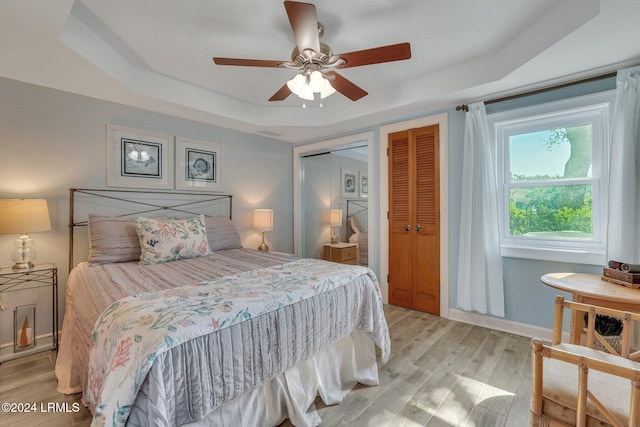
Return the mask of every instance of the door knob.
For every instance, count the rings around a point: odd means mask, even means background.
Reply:
[[[406,230],[404,231],[410,231],[410,226],[408,225],[406,225],[404,229]]]
[[[415,228],[416,231],[421,231],[422,227],[419,225],[418,224]]]

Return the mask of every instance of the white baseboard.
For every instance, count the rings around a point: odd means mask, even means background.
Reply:
[[[449,319],[492,329],[500,331],[514,334],[531,338],[539,338],[546,341],[551,341],[552,333],[551,329],[544,328],[503,319],[480,314],[476,312],[469,312],[456,309],[449,309]],[[568,340],[568,332],[563,333],[563,340]]]
[[[36,346],[20,352],[13,352],[13,342],[3,343],[0,347],[0,363],[33,354],[53,349],[52,333],[45,334],[36,336]]]

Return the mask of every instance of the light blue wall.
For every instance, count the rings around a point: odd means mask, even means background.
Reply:
[[[293,233],[292,172],[291,168],[293,151],[290,143],[118,104],[6,79],[0,79],[0,197],[42,197],[49,200],[54,232],[66,233],[68,188],[106,188],[105,154],[106,150],[106,127],[107,123],[216,143],[224,146],[223,169],[223,191],[234,196],[234,219],[244,243],[257,246],[260,242],[260,234],[252,228],[252,208],[274,208],[274,230],[266,235],[273,250],[291,252]],[[0,246],[0,262],[3,266],[10,261]],[[4,244],[4,236],[0,236],[0,244]],[[60,265],[67,264],[54,259]]]

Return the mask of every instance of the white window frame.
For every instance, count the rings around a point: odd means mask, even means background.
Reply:
[[[500,218],[500,231],[501,253],[503,257],[509,257],[600,265],[605,264],[608,181],[608,151],[610,136],[609,127],[611,106],[615,97],[615,90],[488,115],[491,140],[495,142],[498,162],[497,167],[498,199]],[[509,228],[509,191],[511,187],[539,186],[550,182],[530,181],[511,183],[509,161],[509,136],[568,126],[577,126],[585,124],[592,124],[592,163],[591,176],[586,178],[562,179],[559,183],[563,185],[591,184],[592,188],[592,215],[593,237],[588,241],[581,239],[564,239],[523,236],[511,236]]]

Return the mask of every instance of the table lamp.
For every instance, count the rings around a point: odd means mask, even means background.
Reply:
[[[342,209],[330,209],[330,217],[331,233],[332,231],[331,238],[331,244],[339,243],[339,240],[335,233],[335,227],[342,226]]]
[[[254,229],[262,232],[262,243],[256,248],[260,251],[267,252],[269,251],[269,246],[265,243],[264,234],[265,231],[271,231],[273,228],[273,210],[269,209],[254,209],[253,216],[253,227]]]
[[[14,243],[16,249],[12,254],[12,259],[15,263],[12,268],[14,271],[28,271],[34,267],[33,262],[37,253],[32,248],[34,245],[34,240],[27,234],[30,232],[51,231],[51,226],[47,202],[45,199],[0,199],[0,234],[21,234]]]

